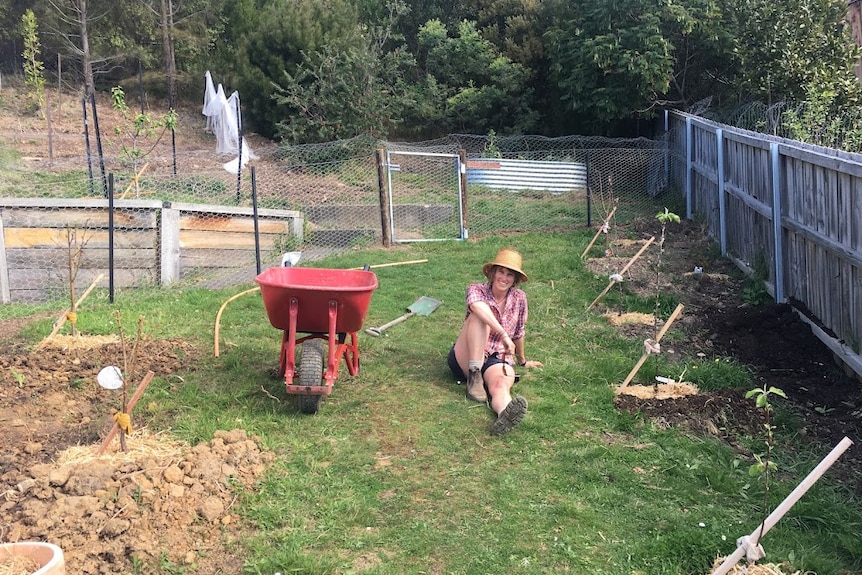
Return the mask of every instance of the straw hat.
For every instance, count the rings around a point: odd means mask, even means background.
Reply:
[[[528,281],[528,277],[522,270],[522,258],[521,254],[513,249],[506,248],[499,251],[494,261],[484,264],[482,269],[484,276],[489,277],[490,270],[495,266],[499,266],[507,268],[520,274],[522,283]]]

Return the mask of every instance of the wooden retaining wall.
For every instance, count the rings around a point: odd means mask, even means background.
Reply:
[[[777,302],[795,301],[818,327],[815,333],[857,373],[862,373],[862,206],[862,155],[849,153],[742,130],[673,111],[669,116],[669,147],[672,159],[668,168],[669,180],[686,196],[687,218],[702,217],[711,236],[719,242],[723,254],[733,258],[744,270],[765,272],[767,287]]]
[[[140,200],[116,200],[112,217],[106,199],[0,199],[0,302],[34,302],[55,299],[68,291],[70,254],[80,253],[80,266],[74,281],[78,293],[92,283],[99,274],[105,274],[100,286],[107,287],[111,277],[116,288],[168,284],[200,274],[232,268],[240,269],[256,266],[253,209]],[[300,212],[268,209],[258,212],[258,229],[262,259],[278,260],[285,247],[302,242],[303,222]]]

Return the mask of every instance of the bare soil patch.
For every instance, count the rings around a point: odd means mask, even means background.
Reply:
[[[0,539],[5,542],[40,540],[57,544],[63,549],[70,572],[85,574],[111,574],[121,572],[153,573],[158,565],[173,565],[178,571],[194,565],[202,573],[239,572],[243,561],[229,552],[229,542],[246,528],[232,509],[239,488],[252,489],[272,458],[243,430],[219,431],[209,443],[192,446],[135,427],[136,413],[132,413],[133,433],[125,439],[129,451],[121,452],[116,438],[101,456],[97,450],[113,425],[113,414],[120,409],[118,395],[97,385],[95,376],[103,366],[116,364],[122,353],[119,343],[104,339],[80,337],[74,345],[64,338],[37,351],[19,345],[5,345],[0,358],[0,443],[4,445],[0,466]],[[178,373],[193,368],[200,355],[186,341],[146,340],[139,344],[139,372],[150,370],[181,383]]]
[[[825,456],[845,435],[855,443],[830,470],[829,477],[845,482],[858,496],[862,494],[862,385],[856,375],[842,367],[830,349],[818,339],[790,304],[751,305],[743,299],[744,276],[730,261],[722,257],[697,225],[686,221],[668,226],[658,281],[656,274],[658,248],[650,248],[628,271],[625,278],[626,288],[646,297],[654,295],[656,280],[662,293],[675,293],[686,308],[673,327],[683,329],[684,339],[675,345],[662,345],[663,350],[690,357],[702,354],[711,358],[733,358],[752,369],[756,387],[776,387],[787,393],[788,399],[774,401],[801,421],[800,441],[814,446]],[[735,445],[738,436],[760,436],[763,422],[762,416],[744,396],[746,389],[703,392],[670,399],[643,398],[620,394],[615,400],[618,408],[641,413],[659,425],[678,427],[697,434],[720,437]],[[638,248],[630,242],[634,238],[643,241],[654,235],[658,244],[661,229],[659,222],[643,219],[617,232],[627,240],[614,245],[612,259],[596,258],[587,264],[596,274],[603,275],[627,264]],[[628,336],[642,338],[652,337],[656,328],[647,321],[619,322],[619,330]],[[648,370],[642,369],[632,383],[651,385]],[[596,311],[610,315],[625,315],[622,311],[599,306]]]

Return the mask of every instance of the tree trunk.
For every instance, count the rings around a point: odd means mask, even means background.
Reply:
[[[174,46],[172,37],[173,25],[173,11],[172,0],[161,0],[161,20],[160,25],[162,29],[163,43],[163,50],[169,99],[173,106],[176,101],[176,67]]]
[[[88,98],[92,97],[95,93],[93,74],[90,50],[87,26],[87,0],[73,0],[76,8],[80,27],[82,58],[82,67],[84,75],[85,93]]]

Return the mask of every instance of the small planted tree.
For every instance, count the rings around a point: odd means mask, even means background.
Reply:
[[[611,222],[615,214],[619,204],[619,199],[613,195],[613,174],[608,175],[607,180],[607,186],[604,185],[604,177],[599,173],[597,179],[599,183],[597,188],[590,187],[592,201],[600,212],[602,222],[596,234],[581,255],[584,259],[601,234],[608,236],[611,230]],[[608,240],[604,256],[609,257],[613,255],[612,245],[612,241]]]
[[[28,8],[22,16],[21,26],[24,46],[23,57],[24,82],[30,89],[29,94],[33,111],[44,114],[45,104],[45,85],[44,66],[40,58],[40,43],[38,35],[38,28],[35,13]]]
[[[136,367],[138,350],[141,339],[144,322],[144,317],[139,317],[134,341],[131,350],[128,349],[128,340],[123,328],[121,313],[117,310],[114,314],[120,339],[123,363],[123,370],[115,366],[108,366],[102,369],[98,376],[98,383],[105,389],[121,391],[121,400],[120,409],[114,414],[113,419],[119,431],[120,445],[123,452],[127,452],[126,435],[132,433],[131,417],[129,412],[131,408],[128,396],[128,381],[133,378]],[[107,445],[103,444],[100,453]]]
[[[681,217],[665,208],[663,212],[659,212],[656,216],[661,225],[658,256],[655,268],[655,289],[654,310],[653,314],[654,318],[654,332],[655,336],[652,341],[648,340],[647,347],[652,343],[655,347],[655,354],[657,357],[660,350],[658,340],[658,335],[660,331],[659,324],[659,319],[661,304],[661,295],[662,291],[661,286],[662,262],[665,247],[666,235],[666,230],[669,223],[679,223]],[[656,357],[656,371],[655,375],[658,375],[658,360]]]
[[[114,131],[119,140],[121,159],[132,168],[134,172],[135,198],[139,197],[139,184],[137,178],[140,168],[168,130],[175,130],[177,126],[177,113],[172,109],[161,118],[155,118],[145,113],[134,114],[127,105],[124,92],[120,86],[112,88],[112,107],[120,113],[123,122],[115,127]]]
[[[85,231],[80,233],[78,229],[67,226],[66,230],[67,248],[67,266],[70,303],[69,311],[67,317],[71,326],[71,336],[77,335],[77,329],[76,327],[78,307],[76,297],[75,284],[82,260],[85,247],[88,241]]]
[[[771,473],[777,470],[777,466],[772,459],[772,452],[775,437],[774,432],[775,428],[772,417],[773,413],[773,406],[770,399],[775,396],[786,398],[786,394],[781,389],[774,387],[765,387],[752,389],[746,393],[745,398],[754,398],[756,407],[763,411],[765,419],[764,426],[764,435],[765,451],[761,454],[754,454],[755,461],[749,468],[748,472],[751,477],[764,477],[764,496],[762,508],[761,528],[756,540],[751,543],[756,546],[762,537],[768,509],[768,503]]]

